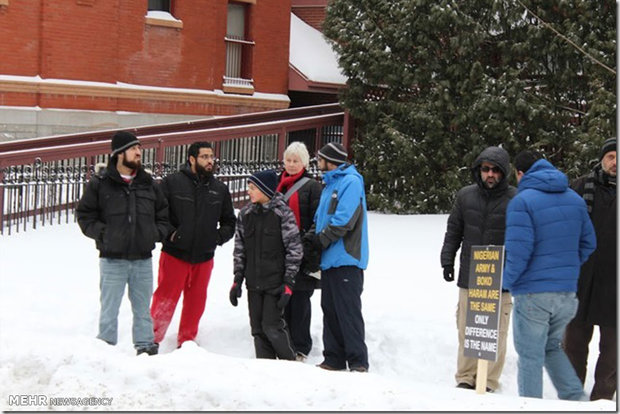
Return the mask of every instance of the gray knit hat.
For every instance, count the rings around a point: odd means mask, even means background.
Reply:
[[[344,164],[347,160],[347,152],[345,148],[341,144],[337,143],[331,142],[322,147],[318,152],[318,156],[336,165]]]
[[[616,137],[612,137],[612,138],[607,139],[603,144],[601,148],[599,156],[599,160],[602,160],[606,153],[612,151],[616,151]]]

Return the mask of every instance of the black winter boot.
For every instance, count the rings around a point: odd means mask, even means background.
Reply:
[[[154,344],[147,346],[136,348],[137,352],[137,355],[144,353],[148,354],[150,356],[159,354],[158,353],[159,344],[158,343],[154,343]]]

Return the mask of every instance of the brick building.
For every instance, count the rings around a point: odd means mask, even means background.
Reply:
[[[295,106],[336,101],[337,86],[329,85],[321,90],[304,87],[301,82],[291,83],[290,76],[297,76],[289,63],[289,47],[292,12],[319,30],[328,0],[0,0],[0,38],[4,39],[0,64],[0,140],[49,135],[96,129],[115,128],[286,108],[295,100]],[[294,98],[288,97],[291,86]]]
[[[0,0],[0,36],[3,40],[3,55],[0,61],[0,111],[28,118],[27,112],[33,117],[62,118],[66,111],[49,112],[48,108],[70,110],[73,118],[88,110],[86,123],[104,127],[124,126],[121,118],[139,117],[138,123],[151,123],[179,119],[171,115],[200,117],[261,111],[289,107],[290,101],[287,95],[290,10],[290,0],[247,0],[239,1],[217,0],[150,1],[144,0]],[[58,127],[40,132],[61,133],[66,119],[57,119]],[[100,110],[102,122],[92,120]],[[0,114],[0,126],[9,121]],[[20,108],[36,108],[19,114]]]
[[[322,25],[326,15],[326,11],[329,0],[292,0],[292,12],[302,20],[317,30],[322,32]]]

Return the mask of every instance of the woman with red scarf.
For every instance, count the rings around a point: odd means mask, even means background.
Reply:
[[[294,214],[302,237],[308,229],[312,226],[315,213],[318,206],[322,190],[322,185],[308,174],[307,169],[309,162],[309,154],[305,145],[301,142],[292,142],[284,152],[284,163],[285,169],[280,176],[277,191],[283,193],[288,204]],[[312,348],[312,338],[310,333],[311,311],[311,303],[310,299],[315,289],[319,287],[317,279],[307,274],[302,263],[299,273],[296,276],[292,296],[284,311],[284,317],[289,329],[292,341],[299,361],[304,361]]]

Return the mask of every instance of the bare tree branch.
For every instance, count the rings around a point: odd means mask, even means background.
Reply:
[[[551,30],[564,40],[577,49],[582,53],[588,57],[597,64],[601,66],[610,72],[614,75],[616,75],[616,71],[603,63],[597,59],[589,53],[575,43],[559,32],[548,23],[546,22],[534,13],[526,6],[519,0],[516,0],[524,9],[538,20],[545,26]]]

